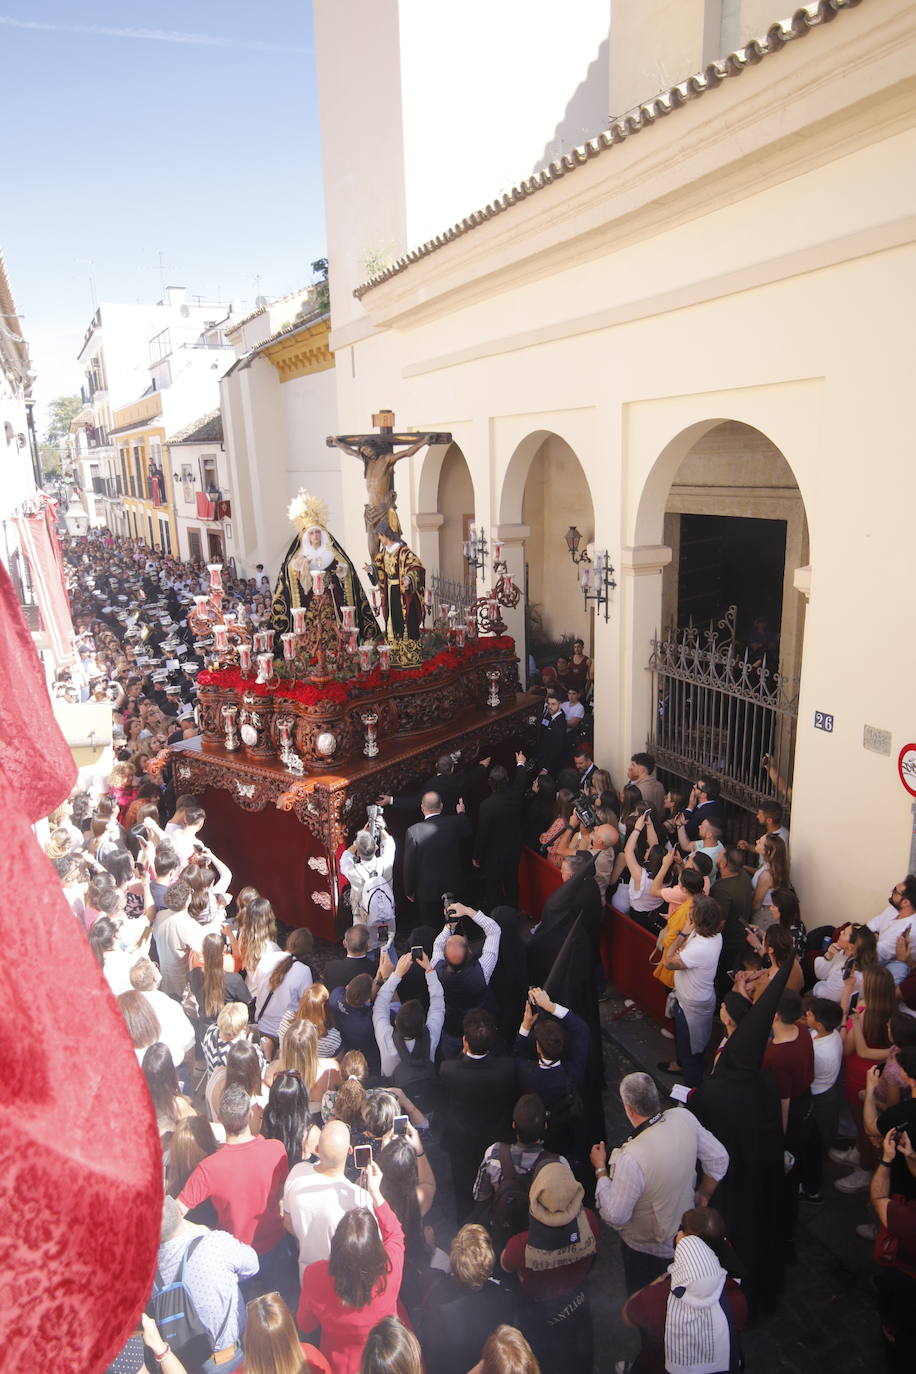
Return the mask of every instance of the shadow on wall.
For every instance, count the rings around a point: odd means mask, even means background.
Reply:
[[[531,170],[535,174],[572,149],[586,142],[607,128],[609,105],[609,68],[608,39],[603,39],[595,57],[589,65],[585,76],[578,86],[567,104],[562,120],[556,126],[553,137],[545,146],[543,153]]]

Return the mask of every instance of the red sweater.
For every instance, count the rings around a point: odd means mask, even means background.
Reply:
[[[321,1326],[320,1350],[327,1358],[336,1374],[358,1374],[362,1352],[372,1327],[385,1317],[396,1315],[404,1261],[404,1240],[401,1225],[387,1202],[375,1209],[382,1241],[391,1265],[384,1292],[375,1292],[366,1307],[356,1309],[345,1306],[338,1298],[328,1271],[328,1260],[317,1261],[307,1266],[304,1272],[297,1319],[300,1330],[307,1333]]]

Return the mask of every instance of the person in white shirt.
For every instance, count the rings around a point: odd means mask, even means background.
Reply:
[[[677,1106],[662,1112],[657,1085],[647,1073],[631,1073],[620,1080],[619,1091],[624,1110],[634,1130],[632,1135],[608,1156],[603,1142],[592,1147],[590,1158],[596,1174],[596,1206],[603,1221],[617,1230],[621,1238],[627,1292],[631,1293],[663,1274],[674,1254],[674,1241],[684,1213],[696,1205],[706,1205],[729,1166],[729,1154],[721,1142],[701,1125],[691,1112]],[[696,1182],[698,1162],[701,1176],[698,1188]]]
[[[157,845],[165,839],[169,841],[181,860],[182,865],[186,865],[196,850],[205,848],[197,837],[206,819],[204,809],[196,805],[187,805],[183,810],[185,825],[178,827],[172,826],[166,834],[152,819],[147,818],[143,823],[155,838]]]
[[[847,967],[854,978],[853,992],[861,992],[863,967],[869,960],[874,963],[877,940],[875,933],[867,927],[847,924],[838,931],[836,939],[830,943],[822,956],[818,956],[814,962],[814,973],[818,980],[812,990],[814,996],[828,998],[838,1003],[842,1001]]]
[[[162,978],[162,989],[169,995],[180,999],[188,977],[190,951],[202,952],[203,940],[210,928],[199,924],[187,911],[191,895],[189,886],[179,879],[170,886],[164,895],[164,905],[156,915],[153,925],[153,934],[156,944]]]
[[[160,991],[161,974],[152,961],[145,957],[138,960],[130,970],[130,985],[135,990],[140,991],[153,1008],[160,1025],[160,1039],[169,1050],[174,1065],[177,1070],[195,1043],[195,1028],[179,1002]]]
[[[373,1024],[381,1060],[381,1073],[384,1078],[391,1078],[401,1064],[406,1062],[397,1049],[399,1040],[408,1059],[414,1055],[420,1042],[430,1062],[434,1063],[445,1016],[445,1003],[441,981],[424,952],[415,960],[411,952],[403,954],[394,968],[386,951],[380,957],[379,974],[384,980],[373,1007]],[[421,1003],[414,998],[399,1007],[392,1027],[390,1011],[393,998],[402,979],[415,961],[425,973],[429,995],[429,1010],[424,1022]]]
[[[910,971],[907,965],[897,957],[897,940],[902,935],[907,935],[911,953],[916,953],[916,875],[910,874],[896,884],[889,897],[889,905],[879,915],[868,922],[868,928],[878,936],[877,953],[879,963],[887,965],[898,986]]]
[[[300,1283],[306,1267],[311,1263],[329,1258],[331,1241],[340,1219],[349,1211],[359,1207],[373,1208],[368,1192],[346,1178],[345,1170],[350,1150],[350,1130],[345,1123],[332,1120],[325,1125],[314,1143],[317,1161],[297,1164],[290,1171],[285,1182],[282,1204],[284,1227],[298,1240],[298,1258]],[[311,1131],[308,1143],[313,1143]]]
[[[362,830],[357,833],[354,843],[343,852],[340,861],[340,871],[350,884],[350,905],[353,924],[370,925],[370,950],[378,946],[372,914],[368,909],[365,898],[372,879],[380,879],[391,888],[396,848],[395,841],[386,828],[379,813],[377,820],[379,827],[378,844],[370,830]],[[391,913],[382,911],[383,923],[389,921]]]
[[[814,1078],[811,1085],[812,1103],[810,1129],[799,1159],[799,1194],[802,1200],[814,1203],[822,1202],[821,1189],[824,1157],[836,1135],[841,1098],[840,1079],[844,1054],[843,1042],[838,1029],[843,1019],[843,1013],[838,1003],[825,997],[806,998],[805,1021],[813,1040],[814,1058]]]
[[[579,691],[575,688],[569,688],[567,692],[567,700],[561,703],[562,709],[565,716],[568,730],[575,730],[584,719],[585,709],[580,699]]]
[[[673,1010],[679,1070],[664,1062],[658,1066],[665,1072],[681,1072],[688,1087],[698,1087],[703,1077],[703,1055],[711,1030],[716,1007],[715,978],[722,946],[722,914],[717,902],[712,897],[696,896],[693,901],[689,920],[676,937],[663,959],[664,967],[675,972]]]

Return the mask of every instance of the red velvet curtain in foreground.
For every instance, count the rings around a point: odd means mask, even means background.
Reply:
[[[77,770],[52,713],[42,671],[6,571],[0,564],[0,808],[3,836],[0,852],[0,1164],[0,1362],[4,1369],[77,1371],[94,1374],[104,1369],[132,1332],[152,1282],[160,1226],[162,1165],[152,1108],[123,1020],[48,862],[29,827],[69,795]]]

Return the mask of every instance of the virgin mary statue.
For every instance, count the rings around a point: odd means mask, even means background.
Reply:
[[[293,629],[291,612],[294,607],[310,608],[313,602],[312,571],[323,571],[340,623],[342,606],[355,606],[355,620],[360,640],[374,640],[380,637],[380,629],[350,558],[328,530],[326,509],[320,500],[301,490],[288,509],[289,518],[297,527],[297,532],[285,554],[274,591],[271,612],[271,622],[275,635],[275,653],[280,657],[283,649],[278,636]]]

